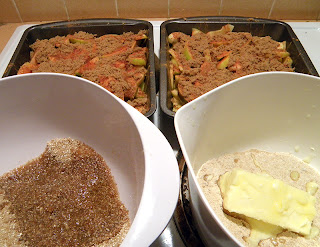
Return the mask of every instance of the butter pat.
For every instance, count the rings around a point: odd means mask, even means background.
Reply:
[[[235,169],[230,172],[228,172],[221,176],[219,180],[219,185],[223,198],[223,208],[230,212],[239,214],[269,223],[300,234],[306,235],[310,234],[311,229],[311,225],[316,213],[315,204],[315,197],[306,192],[286,184],[282,181],[266,175],[260,175],[248,172],[241,169]]]

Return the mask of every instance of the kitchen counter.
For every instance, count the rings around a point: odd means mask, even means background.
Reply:
[[[305,49],[319,74],[320,74],[320,50],[319,46],[320,42],[320,22],[306,22],[286,21],[292,28],[298,37]],[[25,29],[35,24],[33,23],[11,23],[0,26],[0,38],[1,36],[0,45],[0,75],[2,75],[14,51],[17,44]],[[181,247],[185,246],[179,235],[177,229],[173,220],[171,220],[167,227],[155,242],[150,246],[155,247],[159,247],[164,246],[169,247],[173,246],[177,247]],[[174,133],[173,124],[172,119],[169,124],[165,124],[161,121],[162,116],[160,108],[158,103],[158,108],[152,119],[153,123],[160,129],[167,138],[175,151],[178,151],[179,146]],[[154,30],[154,49],[157,56],[159,57],[160,43],[160,26],[162,21],[157,20],[155,21],[149,21],[153,24]]]

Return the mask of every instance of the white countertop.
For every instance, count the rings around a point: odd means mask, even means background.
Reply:
[[[314,65],[318,73],[320,74],[320,22],[286,22],[290,25],[302,44]],[[23,33],[28,27],[32,26],[32,23],[27,25],[23,25],[18,27],[5,47],[0,55],[0,77],[3,74],[6,68]],[[173,220],[171,220],[167,228],[163,232],[161,236],[150,246],[155,247],[159,247],[163,246],[170,247],[172,246],[177,247],[184,246],[175,227]],[[155,53],[159,58],[160,48],[160,26],[163,21],[150,21],[153,25],[154,29],[154,47]],[[158,108],[155,114],[154,120],[154,124],[161,129],[159,125],[159,119],[158,115],[160,114],[159,103]],[[170,144],[174,147],[178,143],[176,142]]]

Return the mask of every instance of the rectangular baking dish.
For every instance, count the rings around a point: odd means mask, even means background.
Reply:
[[[153,27],[150,22],[141,20],[119,19],[84,19],[82,20],[66,21],[37,25],[26,29],[2,77],[16,75],[21,65],[30,60],[30,45],[34,43],[38,39],[49,39],[56,36],[63,36],[74,33],[79,31],[83,31],[101,36],[107,34],[122,34],[125,32],[130,32],[137,33],[141,30],[148,30],[148,38],[145,46],[149,49],[147,65],[148,72],[146,78],[147,88],[147,92],[149,99],[150,108],[148,112],[144,114],[147,117],[151,117],[156,109],[156,89],[155,66],[154,44],[153,37]]]
[[[162,23],[161,27],[160,56],[160,103],[161,109],[168,117],[174,117],[175,113],[171,109],[170,93],[168,87],[168,70],[167,70],[170,59],[168,51],[169,46],[168,37],[172,32],[182,32],[191,36],[192,28],[197,28],[204,32],[206,32],[220,29],[223,25],[230,24],[234,25],[234,32],[248,32],[255,36],[268,36],[277,41],[287,41],[287,49],[293,61],[293,66],[296,72],[319,76],[315,68],[305,50],[290,26],[283,22],[274,20],[242,17],[217,17],[213,16],[211,17],[194,17],[169,20]]]

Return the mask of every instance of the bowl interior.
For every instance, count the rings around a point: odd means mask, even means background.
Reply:
[[[103,157],[110,168],[118,186],[121,199],[128,209],[131,221],[133,221],[138,209],[142,194],[144,184],[145,168],[145,161],[141,137],[137,128],[131,117],[116,97],[100,87],[86,80],[68,75],[44,73],[8,77],[0,80],[0,113],[1,117],[0,126],[1,131],[0,146],[0,154],[1,160],[0,175],[38,156],[44,151],[47,141],[56,138],[70,137],[82,141],[95,149]]]
[[[180,143],[185,152],[184,154],[189,162],[190,167],[196,173],[204,162],[214,157],[231,152],[242,151],[252,148],[256,148],[272,152],[289,152],[302,159],[309,157],[311,161],[310,165],[320,170],[320,134],[318,130],[320,125],[320,78],[304,74],[283,72],[267,72],[247,76],[233,81],[204,95],[181,108],[175,118],[175,125]]]

